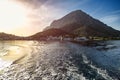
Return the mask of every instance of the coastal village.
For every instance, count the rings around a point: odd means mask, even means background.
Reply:
[[[62,40],[67,41],[85,41],[90,40],[85,37],[77,37],[73,38],[69,37],[63,37],[61,36],[57,37],[49,36],[48,35],[47,40],[57,40],[64,41]]]

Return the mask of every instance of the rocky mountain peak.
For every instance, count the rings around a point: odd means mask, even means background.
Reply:
[[[103,36],[101,37],[106,36],[118,36],[120,32],[116,30],[111,27],[108,26],[102,22],[92,17],[86,13],[81,10],[78,10],[74,11],[68,14],[60,19],[53,21],[50,26],[45,29],[45,30],[53,28],[57,28],[63,30],[67,32],[73,33],[81,36]]]

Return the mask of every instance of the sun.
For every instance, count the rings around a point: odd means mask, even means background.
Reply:
[[[27,11],[26,11],[24,6],[12,0],[0,0],[0,32],[7,32],[8,30],[8,32],[16,29],[22,26],[24,26],[27,20]]]

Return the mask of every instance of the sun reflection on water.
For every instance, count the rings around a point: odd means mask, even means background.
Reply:
[[[17,63],[23,62],[24,59],[24,61],[27,60],[27,56],[29,55],[30,51],[31,50],[29,45],[33,42],[27,41],[22,42],[24,41],[1,41],[0,43],[1,47],[0,54],[0,62],[1,66],[0,64],[0,70],[4,69],[4,68],[9,66],[14,63],[15,63],[19,62]]]

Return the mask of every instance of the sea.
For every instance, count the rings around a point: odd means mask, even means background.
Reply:
[[[84,46],[78,43],[76,43],[65,41],[30,41],[15,40],[11,41],[0,41],[0,80],[120,80],[120,42],[119,40],[105,41],[100,41],[96,42],[100,45],[90,46]]]

